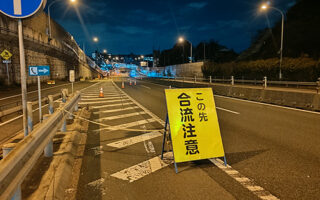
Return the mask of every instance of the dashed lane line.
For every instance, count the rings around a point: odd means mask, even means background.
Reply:
[[[107,146],[113,147],[116,148],[122,148],[126,147],[142,142],[158,137],[162,136],[163,135],[159,132],[150,132],[145,134],[133,137],[119,141],[107,144]]]
[[[117,109],[107,110],[95,112],[92,113],[96,115],[97,114],[109,113],[118,112],[131,110],[138,109],[140,108],[137,106],[134,106],[130,107]]]
[[[279,200],[278,198],[274,196],[269,192],[265,190],[265,189],[261,187],[256,185],[253,181],[246,177],[245,177],[238,172],[238,171],[234,169],[229,165],[225,166],[223,161],[220,159],[215,158],[213,159],[209,159],[211,162],[227,174],[234,179],[244,187],[246,188],[261,199],[266,200]]]
[[[216,109],[228,112],[239,115],[240,113],[235,111],[229,110],[224,108],[218,107],[216,107]]]
[[[130,103],[126,103],[114,104],[110,105],[96,106],[92,106],[93,109],[110,108],[111,107],[122,106],[135,104],[132,102],[128,102]]]
[[[130,117],[142,115],[147,114],[143,111],[141,112],[137,112],[131,113],[120,115],[113,116],[101,118],[97,119],[96,121],[100,122],[110,120],[121,119]]]

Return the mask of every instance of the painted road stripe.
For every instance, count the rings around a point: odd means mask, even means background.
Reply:
[[[225,166],[223,161],[221,159],[215,158],[213,159],[209,159],[211,162],[227,174],[234,179],[244,187],[246,188],[254,194],[261,199],[266,200],[279,200],[278,198],[274,196],[263,188],[259,186],[255,185],[255,183],[251,180],[250,179],[245,177],[238,172],[238,171],[233,169],[230,165]]]
[[[142,85],[139,86],[149,89],[150,89],[152,88]]]
[[[131,167],[115,173],[110,176],[126,181],[129,181],[130,183],[140,179],[148,175],[165,167],[173,163],[173,156],[172,152],[169,152],[164,154],[164,160],[161,160],[160,156],[155,157]]]
[[[134,106],[130,107],[117,109],[107,110],[103,111],[93,112],[93,114],[97,114],[110,113],[124,111],[132,110],[140,108],[137,106]]]
[[[96,106],[92,106],[93,109],[107,108],[111,107],[122,106],[135,104],[132,102],[128,103],[123,103],[110,105]]]
[[[217,109],[228,112],[239,115],[241,113],[238,112],[229,110],[224,108],[218,107],[215,108]]]
[[[163,135],[159,132],[150,132],[152,133],[148,133],[141,135],[133,137],[123,140],[107,144],[107,146],[118,148],[122,148],[130,146],[137,143],[144,142],[144,141],[152,139],[158,137],[162,136]]]
[[[113,120],[118,119],[129,118],[127,117],[137,116],[141,115],[146,114],[143,110],[142,112],[138,112],[126,114],[113,116],[108,117],[100,118],[95,121],[97,121],[101,122],[102,121]]]
[[[102,98],[101,97],[91,98],[82,98],[82,101],[93,101],[102,100],[100,101],[107,100],[118,99],[122,98],[120,99],[124,99],[127,97],[123,96],[122,97],[118,96],[120,97],[114,97],[110,98],[106,97]]]
[[[126,96],[135,104],[141,108],[143,110],[154,119],[164,127],[165,126],[165,122],[156,115],[152,113],[152,112],[143,106],[127,94],[123,92],[125,95]],[[113,85],[120,91],[123,91],[115,84],[112,80]]]
[[[93,104],[100,104],[111,103],[115,103],[120,102],[131,101],[128,99],[122,99],[118,100],[112,100],[98,101],[92,102],[82,101],[78,104],[80,105]]]
[[[93,130],[96,132],[98,131],[109,130],[116,130],[125,128],[129,128],[132,127],[146,124],[151,123],[156,121],[156,120],[151,118],[151,119],[137,121],[128,123],[115,126],[111,126],[108,128],[101,128],[97,130]]]
[[[104,98],[111,97],[109,98],[116,97],[121,97],[121,95],[120,94],[110,95],[104,94]],[[94,94],[96,95],[84,95],[81,97],[86,98],[90,98],[99,97],[99,94]]]
[[[235,98],[229,97],[218,95],[214,95],[214,96],[222,98],[234,100],[238,101],[242,101],[244,102],[257,104],[273,107],[285,109],[290,110],[304,112],[314,114],[320,115],[320,112],[311,111],[300,109],[295,108],[287,107],[276,105],[264,103],[258,102],[247,100]]]

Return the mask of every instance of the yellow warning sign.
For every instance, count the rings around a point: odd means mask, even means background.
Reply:
[[[5,49],[5,50],[0,54],[3,59],[5,60],[9,60],[12,56],[12,55],[9,51]]]
[[[166,89],[165,91],[170,128],[175,162],[175,163],[219,157],[224,157],[224,151],[220,131],[212,89],[210,88],[193,88],[191,89]]]

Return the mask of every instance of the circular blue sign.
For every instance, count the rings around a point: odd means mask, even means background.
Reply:
[[[41,7],[43,3],[44,0],[1,0],[0,5],[0,12],[12,18],[26,18],[31,16],[37,12]]]

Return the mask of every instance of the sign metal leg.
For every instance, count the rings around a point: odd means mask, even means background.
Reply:
[[[168,116],[167,114],[166,119],[164,130],[163,141],[162,147],[161,158],[163,161],[163,155],[165,148],[165,142],[167,131],[168,120]]]

